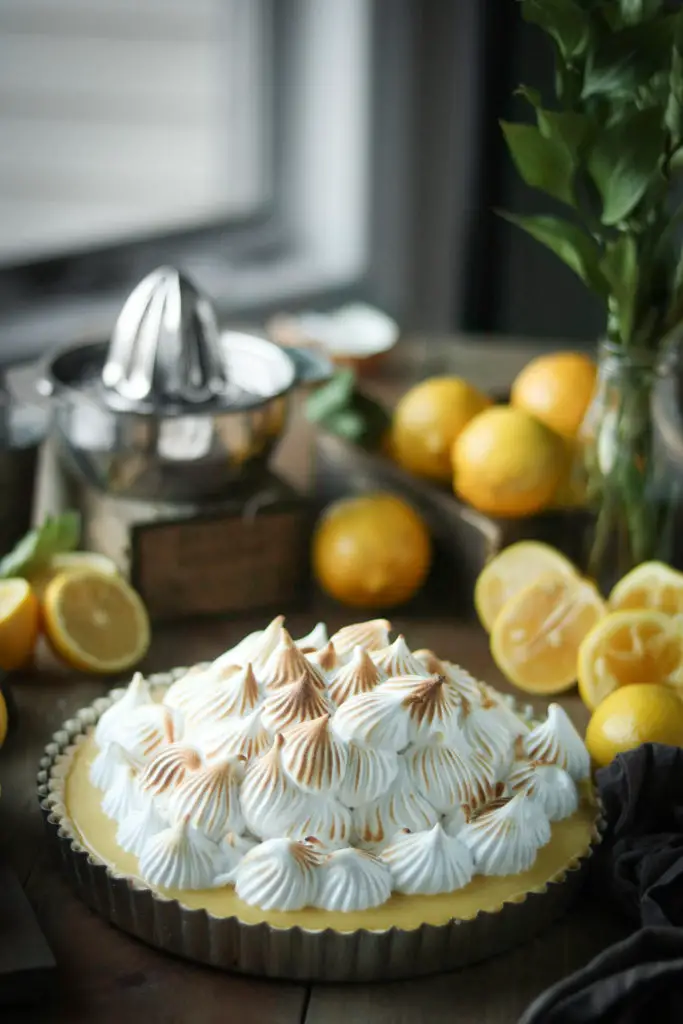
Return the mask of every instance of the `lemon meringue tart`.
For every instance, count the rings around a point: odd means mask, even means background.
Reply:
[[[209,664],[177,672],[171,685],[160,687],[138,674],[64,755],[52,789],[79,847],[108,871],[181,906],[244,923],[343,932],[410,929],[471,920],[546,889],[585,859],[596,836],[597,810],[589,778],[590,764],[585,745],[561,706],[552,703],[542,721],[460,667],[428,651],[411,651],[403,635],[391,640],[389,621],[377,620],[347,626],[330,637],[322,623],[304,638],[292,640],[281,615]]]

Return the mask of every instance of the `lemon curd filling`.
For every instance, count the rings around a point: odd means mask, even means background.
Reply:
[[[505,902],[521,902],[529,892],[542,891],[550,881],[559,880],[586,855],[595,836],[597,810],[590,782],[582,782],[579,787],[581,798],[578,810],[566,819],[553,823],[550,841],[539,850],[532,869],[518,874],[497,877],[477,875],[467,886],[454,892],[431,896],[394,894],[381,906],[362,911],[334,912],[313,908],[294,911],[266,911],[239,900],[232,886],[200,890],[180,890],[148,887],[164,896],[177,900],[187,909],[204,909],[217,917],[236,917],[245,924],[267,923],[277,927],[299,926],[311,930],[330,928],[342,932],[363,929],[380,931],[393,927],[410,930],[425,924],[443,925],[454,919],[472,920],[479,912],[496,912]],[[97,754],[97,746],[92,734],[76,749],[66,781],[65,804],[79,842],[95,857],[117,873],[142,882],[137,857],[124,851],[116,841],[117,823],[106,816],[101,806],[102,792],[90,781],[90,768]]]

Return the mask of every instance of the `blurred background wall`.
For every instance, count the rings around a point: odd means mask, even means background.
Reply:
[[[548,208],[520,184],[503,149],[496,119],[519,113],[510,95],[519,81],[549,87],[552,71],[542,36],[522,23],[513,0],[80,0],[0,0],[0,360],[27,358],[76,338],[106,334],[126,291],[145,273],[163,261],[182,264],[212,293],[225,317],[259,319],[276,309],[323,308],[355,296],[382,305],[410,328],[437,331],[465,330],[593,339],[601,327],[596,311],[569,271],[494,214],[495,206],[528,211]]]

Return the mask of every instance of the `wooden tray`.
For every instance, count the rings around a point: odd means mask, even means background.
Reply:
[[[314,443],[314,495],[319,508],[341,497],[383,490],[393,492],[409,501],[423,517],[431,532],[435,549],[434,566],[428,585],[431,595],[460,616],[468,617],[473,614],[472,595],[477,576],[488,559],[508,545],[522,539],[537,539],[552,544],[580,566],[584,562],[592,517],[586,510],[566,509],[551,510],[535,516],[517,519],[498,519],[486,516],[457,500],[450,491],[411,475],[394,462],[377,453],[367,451],[334,435],[317,430]]]

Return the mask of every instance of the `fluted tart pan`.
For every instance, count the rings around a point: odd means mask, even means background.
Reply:
[[[118,689],[83,709],[64,723],[45,748],[38,776],[38,798],[49,838],[58,851],[66,874],[81,900],[110,923],[150,945],[185,959],[244,974],[297,981],[359,982],[409,978],[452,970],[487,958],[526,941],[557,919],[574,901],[584,881],[592,850],[600,842],[603,823],[597,804],[591,844],[550,879],[515,900],[465,920],[453,919],[442,925],[422,924],[410,930],[397,927],[379,930],[361,929],[345,932],[329,929],[310,930],[295,924],[284,928],[265,923],[245,923],[235,916],[219,917],[204,909],[192,909],[149,888],[137,879],[121,875],[84,846],[66,805],[66,783],[77,749],[93,730],[99,718],[125,691]],[[162,688],[170,685],[188,670],[177,669],[149,676],[150,686]]]

